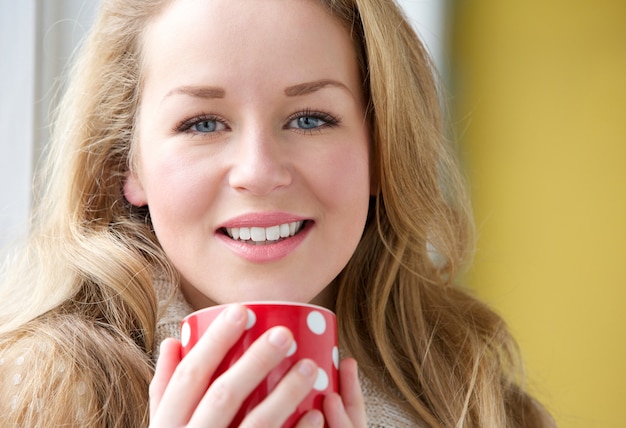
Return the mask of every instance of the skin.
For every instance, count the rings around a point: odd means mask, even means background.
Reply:
[[[138,169],[126,180],[126,198],[137,206],[148,205],[158,241],[182,277],[182,290],[194,309],[244,300],[283,300],[331,305],[329,285],[354,253],[365,224],[370,193],[369,172],[369,134],[366,126],[361,84],[353,46],[346,29],[314,1],[273,0],[261,2],[218,0],[205,1],[177,0],[148,28],[145,39],[145,77],[138,119]],[[306,220],[306,238],[278,258],[250,260],[241,248],[237,248],[223,234],[223,225],[267,226],[295,219]]]
[[[208,380],[228,350],[244,330],[247,319],[246,309],[238,304],[233,304],[217,318],[186,357],[180,360],[180,342],[170,338],[162,343],[154,378],[150,386],[151,427],[227,427],[246,397],[255,387],[287,353],[293,341],[290,331],[282,327],[273,328],[255,342],[236,364],[206,388]],[[313,410],[305,414],[297,424],[297,428],[328,426],[332,428],[366,427],[365,407],[358,379],[358,371],[355,359],[347,358],[340,362],[339,373],[340,392],[326,395],[323,405],[324,411]],[[246,416],[241,426],[280,427],[299,403],[312,388],[315,380],[316,366],[312,360],[302,360],[293,367],[264,401]]]
[[[333,280],[354,252],[364,228],[370,195],[369,142],[360,77],[349,32],[314,0],[208,0],[176,0],[147,28],[144,40],[144,84],[139,107],[137,135],[137,169],[127,176],[124,195],[134,206],[149,206],[153,227],[164,250],[181,275],[181,289],[194,308],[246,300],[286,300],[317,303],[332,308]],[[248,394],[286,355],[294,339],[285,327],[272,328],[257,340],[236,364],[208,386],[214,370],[244,330],[247,314],[240,304],[234,304],[215,321],[184,360],[180,360],[180,342],[171,338],[163,342],[150,392],[152,427],[189,426],[227,427]],[[365,427],[365,409],[354,359],[345,359],[339,366],[340,392],[326,396],[323,412],[312,411],[303,416],[297,427]],[[265,400],[246,416],[242,426],[279,427],[313,387],[317,367],[312,360],[299,361]],[[266,253],[234,241],[224,234],[224,227],[267,226],[296,219],[305,220],[302,232],[279,243],[271,243]]]

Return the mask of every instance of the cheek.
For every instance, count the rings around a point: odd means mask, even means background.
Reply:
[[[318,192],[327,210],[323,223],[323,235],[324,243],[319,261],[320,266],[330,262],[333,267],[331,278],[335,276],[343,269],[354,252],[362,236],[368,214],[370,195],[369,159],[368,147],[363,143],[363,147],[358,147],[338,153],[328,162],[324,172],[318,171],[318,176],[323,179],[323,187],[318,187]]]
[[[202,167],[177,156],[164,156],[161,160],[151,163],[150,168],[145,170],[145,185],[148,205],[154,222],[160,219],[171,219],[171,221],[178,221],[190,218],[196,217],[205,212],[210,202],[210,197],[214,188],[213,180],[209,173],[210,169]]]
[[[319,168],[317,173],[323,181],[328,196],[345,209],[350,210],[357,209],[362,205],[362,201],[368,201],[370,192],[370,179],[369,154],[366,144],[351,147],[351,150],[344,150],[338,151]]]
[[[366,222],[370,199],[369,154],[366,144],[356,146],[352,145],[348,149],[338,150],[310,170],[310,179],[315,180],[316,186],[315,190],[317,198],[322,204],[324,212],[321,218],[320,229],[324,243],[321,248],[318,262],[320,266],[330,262],[339,270],[343,268],[353,253],[361,238]],[[333,256],[328,260],[330,252]],[[333,273],[335,276],[339,271]]]

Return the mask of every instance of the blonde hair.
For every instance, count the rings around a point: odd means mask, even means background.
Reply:
[[[552,427],[553,421],[541,406],[522,389],[522,368],[517,347],[503,320],[466,290],[454,286],[453,281],[471,257],[473,246],[473,223],[463,181],[445,136],[441,115],[441,102],[431,60],[402,12],[390,1],[353,0],[331,0],[331,5],[351,28],[359,51],[365,56],[366,89],[369,93],[376,180],[379,186],[363,236],[354,256],[340,275],[336,310],[340,317],[340,333],[348,350],[359,362],[361,369],[392,395],[399,390],[399,402],[431,427]]]
[[[439,99],[430,59],[409,24],[393,0],[323,0],[332,13],[350,28],[363,76],[372,133],[373,181],[377,189],[362,240],[346,268],[340,274],[336,308],[343,344],[367,374],[417,418],[434,427],[465,426],[549,427],[550,419],[520,385],[518,351],[501,318],[451,282],[472,253],[472,225],[470,211],[459,172],[442,131]],[[15,400],[0,400],[0,415],[15,415],[9,422],[35,426],[38,415],[31,406],[44,393],[57,395],[59,402],[76,403],[76,384],[87,385],[88,394],[80,394],[80,404],[62,406],[51,420],[76,424],[76,405],[92,426],[134,426],[147,424],[147,388],[151,375],[150,357],[153,346],[157,307],[152,280],[161,275],[174,285],[178,279],[153,234],[147,210],[134,208],[123,198],[122,187],[130,168],[134,121],[141,88],[141,39],[145,27],[170,0],[106,0],[75,69],[72,82],[60,110],[42,192],[34,217],[29,245],[5,271],[0,300],[0,358],[18,357],[25,352],[42,362],[30,370],[37,376],[19,378],[22,394]],[[60,382],[58,365],[70,362],[78,368],[73,376]],[[0,384],[0,396],[9,397],[11,385]],[[127,398],[124,405],[114,398],[117,393]]]
[[[71,81],[58,112],[52,142],[40,180],[41,191],[33,215],[30,237],[25,248],[4,268],[0,296],[0,358],[5,364],[0,365],[0,426],[39,426],[43,420],[53,425],[84,426],[147,426],[147,392],[152,373],[151,359],[157,316],[157,305],[152,280],[157,274],[175,281],[175,275],[150,228],[147,212],[133,208],[123,198],[123,181],[129,169],[129,155],[140,88],[141,38],[148,21],[157,15],[165,2],[152,0],[134,1],[103,1],[100,15],[73,68]],[[79,380],[90,393],[79,395],[82,411],[77,414],[75,385]],[[70,378],[62,376],[67,365],[77,369]],[[44,406],[32,406],[45,396]]]

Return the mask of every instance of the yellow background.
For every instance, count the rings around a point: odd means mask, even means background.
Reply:
[[[554,414],[560,428],[626,427],[626,0],[458,0],[453,2],[451,99],[461,154],[472,190],[479,236],[475,263],[467,277],[470,286],[504,316],[520,344],[531,389]]]

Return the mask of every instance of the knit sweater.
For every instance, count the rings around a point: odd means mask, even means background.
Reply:
[[[426,426],[417,421],[384,391],[377,387],[375,383],[360,372],[359,378],[364,398],[368,423],[368,428],[396,428],[421,427]],[[155,357],[157,356],[160,343],[167,337],[172,337],[180,339],[180,324],[183,318],[194,311],[187,302],[181,292],[177,290],[173,295],[168,298],[165,291],[168,287],[164,284],[157,284],[157,295],[160,301],[160,318],[157,324]]]

